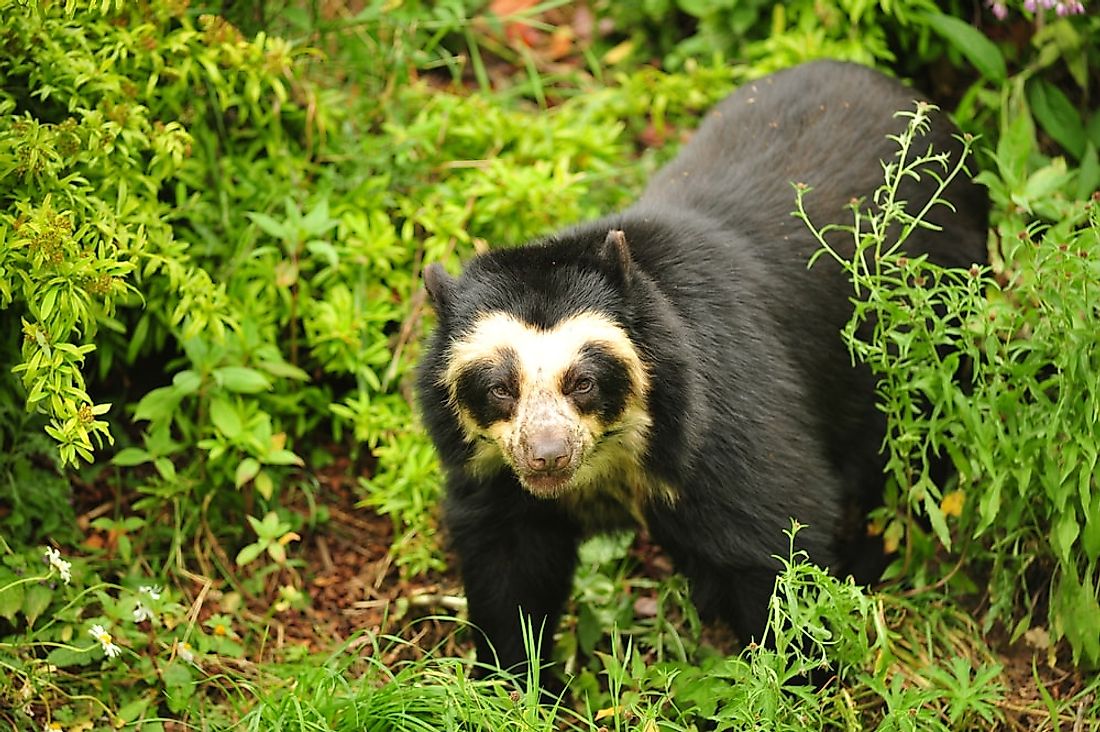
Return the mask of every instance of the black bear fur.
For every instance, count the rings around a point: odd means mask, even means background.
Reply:
[[[854,506],[861,519],[882,493],[884,416],[875,407],[873,379],[866,368],[854,365],[838,333],[850,316],[852,289],[838,265],[827,257],[806,268],[818,245],[803,223],[791,216],[796,201],[791,182],[808,183],[807,209],[816,224],[850,223],[849,200],[869,196],[882,181],[882,163],[895,157],[896,143],[886,138],[906,127],[895,111],[913,109],[918,94],[876,71],[848,63],[814,62],[746,84],[713,109],[677,158],[656,174],[637,203],[623,211],[520,248],[500,249],[473,259],[456,280],[434,265],[425,275],[439,322],[422,361],[418,387],[421,411],[446,471],[445,525],[461,563],[472,623],[482,631],[477,643],[479,659],[512,669],[527,661],[520,630],[521,611],[535,629],[545,659],[575,571],[577,544],[587,533],[614,527],[586,519],[560,501],[532,496],[507,467],[487,476],[467,472],[472,450],[442,382],[451,342],[480,314],[493,309],[509,313],[539,329],[581,310],[598,310],[622,325],[650,370],[652,382],[646,405],[653,423],[643,468],[677,490],[676,502],[650,501],[644,515],[649,532],[689,578],[700,613],[725,619],[744,641],[761,636],[778,567],[774,555],[786,556],[790,518],[805,525],[798,542],[815,562],[866,582],[877,578],[866,562],[863,523],[848,521]],[[961,175],[946,192],[956,211],[937,205],[928,217],[944,231],[917,230],[905,248],[941,264],[965,267],[986,261],[987,199],[983,190]],[[917,147],[961,154],[956,129],[939,113]],[[901,189],[912,210],[927,201],[936,183],[927,175]]]

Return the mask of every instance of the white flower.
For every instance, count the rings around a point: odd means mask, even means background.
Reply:
[[[99,642],[105,654],[109,658],[113,658],[121,654],[121,648],[113,642],[112,636],[102,626],[97,624],[90,629],[89,633],[95,640]]]
[[[133,619],[134,623],[141,623],[152,618],[152,614],[149,608],[146,607],[140,600],[136,605],[133,611]]]
[[[176,652],[179,658],[188,663],[196,664],[196,663],[194,654],[192,648],[188,642],[181,642],[177,640],[176,643]]]
[[[159,585],[147,586],[149,585],[144,585],[139,588],[139,592],[146,594],[153,600],[160,600],[162,590]]]
[[[52,547],[47,547],[45,554],[45,558],[49,563],[51,567],[57,571],[63,581],[68,585],[71,580],[71,563],[63,559],[59,551]]]

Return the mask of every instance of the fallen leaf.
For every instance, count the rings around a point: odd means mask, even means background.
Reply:
[[[599,721],[606,718],[616,716],[619,712],[621,708],[613,706],[598,710],[593,721]]]
[[[1024,633],[1024,638],[1027,644],[1033,648],[1039,650],[1043,650],[1049,648],[1051,644],[1049,633],[1046,629],[1040,626],[1035,626]]]
[[[656,617],[658,610],[658,604],[656,599],[652,597],[640,597],[634,601],[634,611],[637,616],[648,618]]]
[[[634,44],[632,40],[627,40],[620,43],[605,53],[602,60],[604,64],[611,66],[617,65],[630,56],[634,49]]]
[[[493,0],[489,5],[489,10],[496,15],[503,17],[527,10],[538,4],[541,0]]]
[[[547,56],[553,60],[558,60],[570,54],[573,49],[573,30],[567,26],[563,26],[555,29],[551,36],[546,52]]]
[[[904,525],[899,521],[894,520],[888,525],[883,535],[883,540],[884,550],[887,554],[891,554],[897,551],[900,545],[900,541],[904,533]]]

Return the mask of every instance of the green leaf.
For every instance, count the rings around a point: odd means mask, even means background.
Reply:
[[[950,550],[952,546],[951,536],[943,513],[938,502],[926,485],[923,494],[923,502],[924,508],[934,531],[941,543],[946,549]]]
[[[284,564],[286,560],[286,551],[284,545],[276,541],[268,544],[266,548],[269,555],[274,561],[280,564]]]
[[[235,485],[239,488],[254,478],[259,471],[261,465],[255,458],[247,457],[239,463],[235,472]]]
[[[247,367],[229,366],[220,368],[214,370],[215,379],[226,388],[233,392],[252,394],[269,390],[272,384],[262,373]]]
[[[1098,148],[1100,148],[1100,108],[1099,110],[1094,111],[1087,124],[1087,134],[1090,141]]]
[[[210,414],[211,420],[217,429],[227,438],[234,440],[240,436],[243,428],[242,422],[234,404],[228,400],[220,397],[215,397],[210,403]]]
[[[1027,84],[1028,98],[1032,112],[1036,120],[1046,133],[1077,159],[1081,159],[1084,153],[1087,139],[1085,127],[1080,114],[1063,92],[1057,87],[1044,79],[1034,78]]]
[[[257,533],[262,537],[266,537],[270,539],[276,538],[282,532],[280,519],[275,511],[268,511],[257,528]]]
[[[188,395],[197,391],[201,385],[201,377],[194,371],[189,369],[177,373],[173,378],[173,385],[181,395]]]
[[[1085,149],[1078,172],[1078,183],[1075,196],[1076,200],[1088,200],[1091,195],[1100,188],[1100,161],[1098,157],[1097,146],[1091,140],[1086,143]]]
[[[128,532],[132,532],[144,527],[147,523],[146,519],[136,516],[130,516],[123,519],[122,524],[123,529]]]
[[[21,584],[11,584],[18,579],[13,573],[6,571],[0,571],[0,594],[0,615],[14,625],[16,615],[22,608],[25,595],[25,586]]]
[[[704,18],[715,13],[718,8],[718,4],[708,0],[677,0],[677,6],[684,12],[696,18]]]
[[[248,544],[239,551],[235,560],[238,566],[243,566],[248,564],[255,560],[265,548],[259,542]]]
[[[1021,208],[1027,211],[1031,211],[1034,205],[1049,197],[1070,182],[1074,173],[1068,170],[1064,159],[1059,157],[1055,159],[1048,165],[1036,171],[1028,177],[1021,191],[1011,196],[1013,202]]]
[[[170,419],[175,412],[181,400],[182,396],[175,387],[161,387],[148,392],[139,402],[135,411],[134,420],[160,421]]]
[[[979,536],[992,526],[1000,510],[1002,489],[1005,478],[1002,473],[995,473],[987,488],[980,492],[979,507],[980,521],[974,532],[975,537]]]
[[[141,717],[154,698],[150,696],[138,696],[138,697],[120,707],[115,716],[121,722],[129,723],[137,721]],[[145,729],[143,724],[142,729]]]
[[[95,660],[95,653],[87,651],[80,651],[66,647],[56,647],[47,655],[46,659],[49,664],[61,668],[87,665],[91,663]]]
[[[1065,637],[1070,641],[1075,664],[1083,656],[1088,664],[1096,664],[1100,659],[1100,635],[1095,631],[1100,625],[1100,606],[1092,576],[1086,573],[1082,581],[1078,579],[1075,567],[1071,565],[1063,568],[1063,572],[1052,593],[1051,609],[1053,618],[1057,621],[1055,627],[1060,624]]]
[[[284,361],[270,360],[257,362],[257,367],[267,372],[276,377],[283,378],[287,378],[304,381],[310,380],[307,372]]]
[[[287,238],[288,233],[287,228],[283,223],[277,221],[268,215],[258,212],[247,212],[246,216],[264,231],[272,236],[281,240]]]
[[[339,222],[336,220],[329,218],[329,207],[327,199],[322,198],[319,202],[302,220],[302,228],[313,235],[318,235],[335,227]]]
[[[121,450],[112,458],[111,463],[118,466],[127,467],[134,466],[148,462],[152,459],[152,455],[144,449],[133,447],[129,447]]]
[[[1056,553],[1066,565],[1070,563],[1074,545],[1080,533],[1080,528],[1073,510],[1065,510],[1060,516],[1055,523],[1052,539],[1052,543]]]
[[[274,491],[274,482],[270,475],[267,471],[261,471],[256,475],[254,484],[255,488],[265,500],[270,500]]]
[[[46,321],[53,311],[59,290],[55,287],[47,290],[41,301],[38,310],[38,316],[40,321]]]
[[[176,480],[176,472],[174,464],[168,457],[158,457],[154,459],[154,465],[160,475],[167,481],[172,482]]]
[[[1004,82],[1008,76],[1004,58],[997,46],[979,30],[970,24],[960,19],[940,13],[929,14],[924,17],[928,25],[966,58],[985,78],[997,82]]]
[[[293,465],[300,466],[304,465],[304,461],[297,455],[293,451],[283,449],[281,450],[273,450],[264,457],[264,463],[272,465]]]
[[[126,361],[132,363],[136,358],[147,338],[152,317],[147,313],[141,317],[130,336],[126,349]]]
[[[633,542],[634,536],[633,532],[624,531],[615,533],[597,535],[589,538],[582,543],[578,550],[578,559],[582,564],[593,565],[604,564],[628,556]]]
[[[1100,494],[1093,503],[1092,510],[1085,512],[1085,524],[1081,536],[1081,545],[1089,562],[1094,563],[1100,556]]]
[[[576,628],[577,642],[580,649],[586,654],[591,654],[595,649],[597,644],[604,634],[604,626],[597,615],[593,611],[588,603],[583,603],[577,615]]]
[[[186,709],[193,694],[195,686],[192,674],[188,664],[178,658],[166,666],[163,671],[164,693],[170,710],[176,714]]]
[[[43,584],[33,584],[26,589],[23,604],[23,613],[27,620],[29,626],[33,626],[35,622],[50,605],[53,595],[53,591],[47,586]]]
[[[319,240],[315,240],[307,243],[306,248],[309,253],[315,257],[323,260],[329,267],[336,267],[339,263],[339,257],[336,249],[331,243]]]

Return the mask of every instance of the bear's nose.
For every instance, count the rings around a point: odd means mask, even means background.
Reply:
[[[530,470],[540,472],[547,472],[561,470],[567,467],[570,461],[570,451],[568,442],[565,436],[559,431],[546,430],[532,435],[528,444],[527,463]]]

